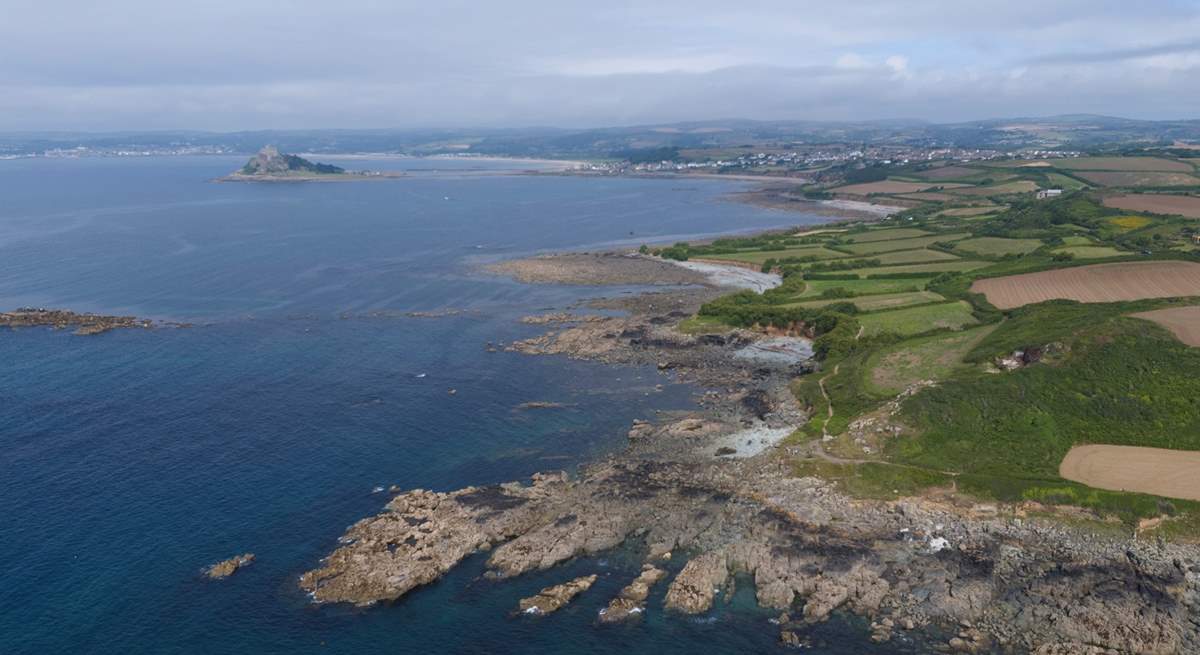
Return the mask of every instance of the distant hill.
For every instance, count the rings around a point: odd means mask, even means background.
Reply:
[[[304,175],[326,175],[345,174],[345,169],[334,165],[315,163],[299,156],[282,153],[274,146],[268,145],[263,148],[238,171],[238,175],[269,177]]]

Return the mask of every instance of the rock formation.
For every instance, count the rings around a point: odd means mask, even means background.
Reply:
[[[205,574],[209,579],[223,579],[230,576],[241,568],[249,565],[255,561],[255,555],[252,553],[245,553],[217,563],[212,565],[206,569]]]
[[[647,563],[637,578],[620,592],[599,615],[599,622],[604,623],[618,623],[639,615],[645,610],[645,602],[651,588],[667,575],[664,571]]]
[[[537,595],[522,599],[519,603],[518,609],[521,613],[533,615],[543,615],[553,613],[573,600],[576,596],[590,588],[597,579],[597,575],[593,574],[588,576],[583,576],[561,584],[542,589]]]

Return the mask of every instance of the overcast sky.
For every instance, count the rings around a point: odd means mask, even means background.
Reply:
[[[705,0],[395,1],[129,0],[0,0],[0,130],[216,129],[469,126],[600,126],[736,117],[763,119],[846,119],[919,118],[938,121],[1067,113],[1099,113],[1139,118],[1200,118],[1200,0],[804,1]]]

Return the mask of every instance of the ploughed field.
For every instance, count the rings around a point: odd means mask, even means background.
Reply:
[[[1055,299],[1068,299],[1088,303],[1116,302],[1154,298],[1177,297],[1200,295],[1200,264],[1180,261],[1152,261],[1102,264],[977,280],[971,287],[972,291],[984,294],[990,303],[1000,309],[1008,309]]]
[[[1148,212],[1169,215],[1178,215],[1193,218],[1200,218],[1200,197],[1191,196],[1156,194],[1127,194],[1105,197],[1102,202],[1107,206],[1119,209]]]
[[[1200,452],[1129,446],[1101,445],[1085,445],[1072,448],[1064,458],[1060,466],[1060,477],[1093,487],[1113,491],[1129,491],[1165,497],[1200,501]]]
[[[1141,318],[1155,322],[1171,331],[1181,342],[1193,346],[1200,346],[1200,306],[1189,306],[1187,307],[1175,307],[1133,314],[1134,317]]]

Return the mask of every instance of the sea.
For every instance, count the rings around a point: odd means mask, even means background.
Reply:
[[[519,323],[521,315],[569,309],[585,299],[639,292],[634,288],[522,284],[484,271],[488,262],[547,251],[600,249],[815,222],[821,217],[765,210],[726,199],[743,182],[515,175],[513,162],[454,159],[345,159],[346,167],[410,171],[403,179],[348,183],[244,184],[211,181],[241,165],[241,158],[212,156],[0,160],[0,308],[51,307],[190,323],[192,327],[121,330],[87,337],[41,327],[0,332],[0,653],[740,653],[781,651],[773,613],[756,608],[749,582],[705,616],[680,618],[662,612],[665,583],[653,591],[644,620],[618,627],[597,627],[596,612],[636,575],[640,561],[637,544],[508,582],[483,580],[485,555],[470,558],[443,579],[394,602],[366,608],[314,604],[297,586],[298,578],[333,550],[345,527],[385,506],[388,485],[439,490],[522,479],[536,471],[565,470],[620,448],[632,420],[695,407],[696,389],[655,370],[489,351],[488,345],[534,336],[543,328]],[[511,616],[519,597],[590,571],[601,574],[598,584],[558,614],[539,619]],[[861,621],[838,618],[809,632],[813,653],[915,653],[912,646],[871,644]],[[205,566],[243,552],[254,552],[258,561],[221,582],[202,577]],[[561,408],[521,410],[526,402],[563,403]]]

